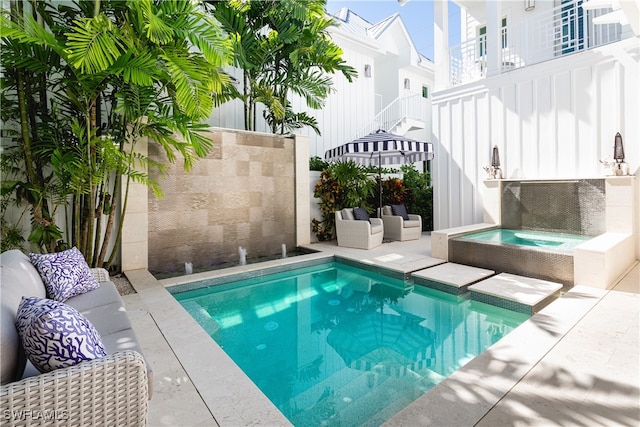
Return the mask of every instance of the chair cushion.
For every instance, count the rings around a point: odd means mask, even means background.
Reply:
[[[345,208],[341,210],[342,219],[345,220],[354,220],[353,209],[349,208]]]
[[[372,235],[375,234],[380,233],[384,231],[384,228],[382,223],[378,224],[372,224],[371,227],[371,231]]]
[[[393,213],[391,207],[392,206],[386,205],[382,207],[382,215],[390,216],[394,214]]]
[[[403,227],[405,228],[409,228],[420,227],[421,224],[419,220],[407,220],[403,221]]]
[[[23,298],[18,309],[16,320],[16,326],[25,352],[30,362],[41,372],[49,372],[56,369],[75,365],[83,361],[106,356],[105,350],[100,335],[89,321],[75,309],[61,302],[37,297]]]
[[[368,221],[370,222],[370,218],[365,208],[360,207],[356,207],[354,208],[353,209],[353,213],[355,220]]]
[[[405,221],[410,219],[409,218],[408,213],[404,204],[401,204],[397,205],[391,205],[391,208],[394,216],[402,216]]]
[[[99,288],[99,283],[91,272],[81,252],[76,247],[58,253],[42,254],[29,254],[30,261],[35,265],[39,272],[45,285],[49,298],[62,302],[73,296],[81,294]]]

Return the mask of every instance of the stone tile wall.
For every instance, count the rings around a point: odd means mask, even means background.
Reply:
[[[192,262],[194,268],[238,261],[238,246],[245,247],[248,258],[280,254],[283,242],[290,249],[296,248],[296,157],[308,160],[308,156],[297,156],[293,137],[220,129],[213,129],[209,134],[214,146],[207,158],[199,160],[191,171],[185,173],[180,159],[170,167],[164,178],[154,171],[150,177],[159,181],[164,192],[164,198],[158,198],[150,191],[148,197],[148,269],[152,272],[184,271],[184,262]],[[150,158],[165,161],[166,157],[159,145],[151,142],[149,146]]]
[[[528,181],[504,181],[502,192],[501,215],[502,228],[519,229],[596,236],[606,231],[605,179],[578,179],[580,180]]]

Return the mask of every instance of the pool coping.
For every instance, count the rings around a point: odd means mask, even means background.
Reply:
[[[489,348],[385,423],[389,426],[413,424],[428,425],[459,424],[474,425],[513,388],[566,334],[608,291],[578,286],[574,288],[530,318],[504,338]],[[174,298],[164,286],[172,286],[164,278],[162,285],[146,271],[134,271],[127,274],[189,378],[219,425],[292,425],[289,421],[247,377]],[[483,383],[486,393],[466,400],[465,383]],[[255,266],[243,266],[231,272],[210,272],[206,275],[219,277],[235,273],[262,269]],[[300,259],[277,260],[274,264],[290,265],[297,264]],[[505,371],[490,368],[496,362],[514,367]],[[313,253],[318,259],[330,259],[334,256],[326,253],[322,256]],[[207,354],[208,365],[203,364],[202,354]]]

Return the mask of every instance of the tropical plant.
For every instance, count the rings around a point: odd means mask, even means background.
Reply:
[[[374,197],[370,199],[370,203],[377,205],[379,204],[379,188],[382,187],[382,205],[406,204],[410,203],[411,194],[409,189],[401,178],[392,177],[382,180],[381,186],[376,184],[374,193]],[[378,178],[376,178],[377,183]]]
[[[256,104],[261,102],[266,108],[264,116],[273,133],[285,133],[307,125],[320,135],[316,119],[303,112],[295,112],[289,100],[290,93],[297,95],[305,100],[307,106],[314,109],[321,109],[333,85],[330,74],[341,73],[350,81],[357,75],[357,71],[342,59],[342,50],[331,41],[327,29],[335,23],[325,13],[326,0],[279,0],[257,1],[222,0],[208,2],[215,17],[234,41],[235,55],[234,65],[243,70],[243,92],[237,96],[244,102],[245,129],[254,131],[256,122]]]
[[[3,46],[2,122],[11,131],[13,144],[7,152],[15,153],[11,167],[3,168],[3,193],[13,192],[16,203],[26,200],[30,207],[33,224],[29,240],[45,251],[55,250],[64,235],[54,220],[56,208],[69,206],[66,242],[77,246],[91,265],[108,267],[114,260],[115,250],[107,257],[108,248],[118,248],[124,218],[116,215],[116,211],[126,211],[130,181],[147,184],[159,195],[162,191],[144,170],[150,167],[163,170],[163,166],[136,152],[136,143],[147,137],[163,148],[169,161],[176,161],[178,152],[187,169],[210,149],[211,141],[204,137],[202,121],[209,117],[216,102],[222,102],[231,94],[229,77],[220,68],[229,63],[232,47],[218,25],[196,1],[135,1],[97,0],[72,3],[13,1],[11,12],[4,11],[0,21]]]
[[[409,196],[407,204],[407,209],[411,212],[422,216],[423,231],[429,231],[433,230],[433,189],[431,186],[431,179],[428,171],[422,172],[418,171],[413,164],[408,165],[403,165],[401,168],[404,183],[408,190]]]
[[[352,161],[332,163],[321,174],[320,179],[316,184],[314,190],[314,197],[319,198],[320,202],[321,219],[312,218],[313,231],[320,241],[333,239],[335,235],[335,212],[347,207],[363,207],[372,213],[372,208],[368,201],[373,193],[374,181],[363,166],[359,165]]]
[[[328,167],[330,163],[317,156],[312,156],[309,161],[309,165],[310,171],[322,171]]]

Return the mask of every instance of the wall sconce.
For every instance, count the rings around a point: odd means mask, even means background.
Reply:
[[[535,9],[535,0],[525,0],[525,11],[531,11]]]
[[[369,64],[365,64],[364,69],[364,75],[366,78],[370,78],[371,76],[371,65]]]
[[[410,79],[406,78],[404,80],[404,89],[409,90],[410,90]]]

